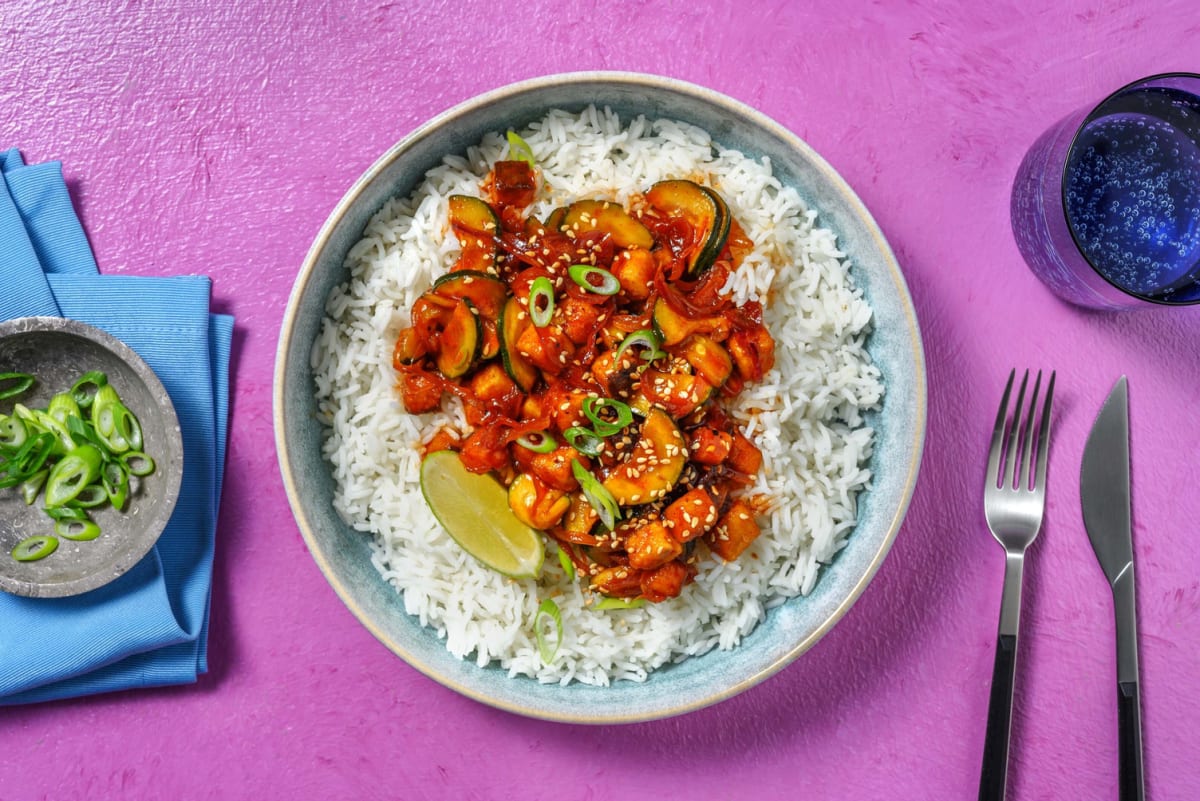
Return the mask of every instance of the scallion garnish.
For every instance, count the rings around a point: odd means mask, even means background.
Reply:
[[[594,265],[582,264],[575,264],[568,267],[568,274],[579,286],[592,293],[607,296],[615,295],[621,289],[619,280],[611,273]]]
[[[557,444],[553,437],[542,431],[531,431],[515,440],[517,444],[527,449],[536,453],[548,453],[552,452],[556,449]]]
[[[71,417],[80,417],[82,413],[78,403],[70,393],[59,393],[52,398],[47,406],[46,413],[59,423],[65,426]]]
[[[143,451],[143,432],[137,417],[123,402],[104,374],[96,371],[83,374],[68,392],[57,393],[44,409],[31,409],[15,401],[11,415],[0,415],[0,488],[20,486],[23,500],[31,506],[44,493],[45,511],[54,522],[56,535],[78,541],[94,539],[100,535],[100,527],[89,518],[85,509],[96,508],[107,502],[122,511],[130,495],[130,476],[145,477],[156,471],[155,461]],[[26,548],[13,549],[14,558],[41,558],[55,550],[56,537],[31,537]],[[0,388],[14,394],[34,385],[34,377],[18,373],[0,374]]]
[[[531,148],[525,140],[513,131],[508,131],[506,136],[509,146],[509,154],[510,160],[517,160],[524,161],[532,167],[536,167],[536,161]]]
[[[559,649],[562,639],[563,629],[560,611],[557,604],[551,599],[545,599],[539,607],[534,620],[534,630],[540,656],[544,664],[550,664]],[[551,620],[554,625],[554,641],[552,645],[548,640],[546,629],[546,625]]]
[[[559,547],[557,554],[560,565],[567,577],[568,581],[574,581],[576,577],[576,571],[573,563],[569,556],[563,548]]]
[[[129,474],[133,476],[143,477],[152,474],[155,469],[155,464],[152,458],[143,452],[139,451],[130,451],[120,455],[119,459],[125,467]]]
[[[99,389],[107,383],[107,377],[105,373],[98,371],[89,371],[81,376],[73,385],[70,392],[79,406],[85,409],[90,407]]]
[[[603,448],[603,439],[590,429],[577,426],[566,429],[564,436],[569,444],[578,451],[588,456],[599,456]]]
[[[572,472],[578,481],[585,498],[597,513],[602,524],[611,531],[615,528],[616,521],[620,519],[620,509],[613,495],[589,472],[576,460],[572,460]]]
[[[49,468],[44,468],[25,479],[21,484],[22,496],[26,505],[32,505],[36,500],[49,474]]]
[[[22,562],[36,561],[54,552],[58,545],[58,541],[55,537],[46,535],[36,535],[27,538],[18,543],[10,553],[15,560]]]
[[[101,533],[99,526],[94,522],[85,517],[84,519],[68,520],[60,520],[55,523],[55,532],[58,536],[75,541],[88,541],[96,539]]]
[[[129,483],[128,473],[123,464],[118,461],[110,461],[104,465],[101,475],[101,484],[105,491],[112,506],[118,510],[122,510],[128,497]]]
[[[606,437],[616,433],[633,421],[632,411],[628,405],[620,401],[609,398],[597,398],[588,396],[583,403],[582,408],[583,413],[593,424],[593,428],[596,434],[601,437]],[[609,420],[602,416],[605,409],[611,409],[615,416],[615,420]]]
[[[540,276],[532,282],[528,301],[530,318],[534,325],[539,328],[544,327],[550,323],[555,308],[554,289],[552,282],[546,276]]]
[[[11,448],[16,448],[23,445],[28,435],[27,427],[19,417],[13,416],[0,415],[0,447]]]
[[[71,502],[70,506],[84,509],[96,507],[108,501],[108,497],[101,484],[92,483],[85,487],[75,499]]]
[[[630,334],[621,342],[615,353],[615,360],[619,362],[623,354],[631,348],[640,348],[645,349],[640,358],[648,362],[667,355],[660,347],[662,339],[651,329],[641,329]]]
[[[616,609],[631,609],[643,606],[645,602],[645,598],[621,598],[606,596],[596,603],[593,609],[597,611]]]
[[[87,514],[79,505],[73,503],[70,505],[55,507],[47,507],[45,510],[46,514],[53,520],[60,521],[83,520],[88,519]]]
[[[36,380],[33,375],[17,372],[9,372],[5,373],[0,373],[0,400],[20,395],[32,387]]]
[[[61,506],[75,499],[87,485],[93,482],[100,476],[103,457],[99,449],[89,444],[76,447],[54,465],[46,482],[45,497],[47,507]]]

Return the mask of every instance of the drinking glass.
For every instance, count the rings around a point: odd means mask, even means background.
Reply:
[[[1018,247],[1032,270],[1060,297],[1079,306],[1113,309],[1147,307],[1152,304],[1181,305],[1200,303],[1200,74],[1172,73],[1143,78],[1116,91],[1094,107],[1075,111],[1044,133],[1028,151],[1016,175],[1011,202],[1011,221]]]

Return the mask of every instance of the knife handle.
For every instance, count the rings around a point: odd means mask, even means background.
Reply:
[[[1144,801],[1144,786],[1140,714],[1140,691],[1138,682],[1118,682],[1119,755],[1119,801]]]
[[[1004,801],[1006,785],[1017,646],[1016,634],[998,634],[989,705],[978,801]]]

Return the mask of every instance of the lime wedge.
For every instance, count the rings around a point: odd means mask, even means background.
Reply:
[[[427,503],[445,530],[465,551],[488,567],[513,578],[537,577],[544,559],[544,545],[540,533],[519,521],[510,510],[505,489],[491,476],[472,473],[463,466],[456,452],[450,451],[437,451],[426,456],[421,465],[421,489]]]

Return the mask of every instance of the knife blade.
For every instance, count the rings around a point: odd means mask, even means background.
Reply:
[[[1131,522],[1128,393],[1127,378],[1122,376],[1109,394],[1087,438],[1081,466],[1080,495],[1085,528],[1098,561],[1112,589],[1116,627],[1119,730],[1119,788],[1122,801],[1142,801],[1144,797],[1143,764],[1141,740],[1139,675],[1137,649],[1136,595]]]

